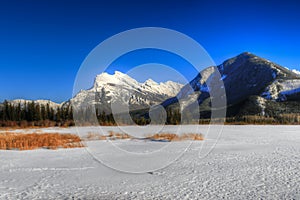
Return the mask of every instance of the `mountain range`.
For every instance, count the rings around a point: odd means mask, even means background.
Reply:
[[[183,110],[188,108],[190,112],[199,112],[191,107],[196,102],[200,107],[200,114],[201,118],[209,118],[211,114],[211,109],[225,109],[223,108],[212,108],[212,98],[222,98],[224,97],[211,96],[209,92],[225,90],[226,96],[226,105],[227,117],[240,117],[252,115],[270,117],[277,117],[284,114],[300,113],[300,72],[288,69],[270,61],[259,57],[248,52],[246,52],[229,59],[217,66],[210,66],[205,69],[186,85],[169,81],[162,83],[158,83],[150,79],[142,83],[139,82],[125,74],[117,71],[113,74],[103,73],[99,75],[95,78],[94,84],[89,90],[82,90],[71,99],[60,104],[55,103],[48,100],[36,100],[35,103],[44,105],[48,104],[53,108],[66,107],[71,103],[76,107],[96,106],[100,111],[111,112],[111,104],[117,102],[122,105],[129,106],[129,111],[141,111],[141,116],[146,116],[150,106],[157,105],[161,105],[166,109],[171,108]],[[19,99],[8,102],[15,105],[31,101]],[[215,80],[223,83],[221,84],[215,84]]]
[[[165,100],[174,96],[178,93],[183,86],[182,84],[171,81],[158,83],[150,79],[149,79],[142,83],[137,81],[126,74],[117,71],[113,74],[103,73],[96,76],[93,86],[89,89],[80,91],[71,99],[60,104],[53,102],[50,100],[28,100],[22,99],[8,100],[7,102],[14,106],[23,105],[33,102],[37,104],[46,106],[48,104],[50,108],[56,109],[62,107],[67,107],[71,104],[75,107],[85,107],[94,106],[98,107],[100,112],[105,111],[103,112],[109,113],[111,112],[110,108],[112,102],[119,102],[125,105],[129,105],[131,109],[137,110],[146,108],[150,106],[159,104]]]

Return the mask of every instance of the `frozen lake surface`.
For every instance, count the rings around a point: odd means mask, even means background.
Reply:
[[[155,163],[164,163],[170,152],[181,151],[181,146],[188,146],[187,150],[179,158],[166,167],[159,170],[136,174],[120,172],[105,166],[97,160],[97,156],[109,154],[106,147],[109,142],[105,141],[96,141],[88,142],[88,148],[94,150],[101,144],[100,152],[95,152],[96,157],[92,156],[86,148],[72,149],[46,150],[42,149],[29,151],[0,151],[0,199],[222,199],[300,199],[300,126],[224,126],[222,133],[216,145],[208,155],[203,158],[198,157],[204,141],[191,142],[179,142],[172,146],[167,143],[121,140],[115,142],[118,147],[130,152],[145,153],[161,149],[161,159],[156,158]],[[204,133],[208,130],[208,126],[183,126],[179,131],[177,126],[166,126],[164,132],[185,133],[195,131],[197,127]],[[39,131],[46,132],[76,133],[76,127],[71,128],[46,128]],[[96,127],[81,127],[80,134],[95,132]],[[126,162],[122,156],[111,157],[110,161],[114,159],[119,166]],[[113,130],[119,132],[117,127],[104,127],[104,133]],[[142,133],[149,134],[158,127],[146,130]],[[34,130],[17,130],[21,132],[31,132]],[[136,131],[134,127],[128,127],[129,131]],[[138,130],[136,134],[142,130]]]

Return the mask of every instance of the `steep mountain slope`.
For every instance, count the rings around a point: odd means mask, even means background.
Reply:
[[[210,67],[204,70],[200,73],[187,85],[183,87],[181,91],[177,94],[177,98],[172,98],[165,101],[162,105],[165,107],[172,107],[179,99],[181,109],[187,109],[196,101],[200,106],[200,110],[202,113],[202,117],[210,117],[207,113],[212,109],[211,105],[210,92],[220,90],[220,86],[219,81],[223,81],[227,102],[227,116],[234,116],[242,112],[244,103],[252,100],[255,101],[258,106],[263,108],[266,101],[272,101],[276,102],[294,100],[300,100],[300,75],[294,72],[253,54],[247,52],[239,55],[224,62],[220,65],[215,67]],[[222,98],[218,96],[218,92],[214,92],[214,98]],[[277,104],[276,107],[283,105],[287,106],[287,104]],[[255,100],[250,96],[258,96]],[[266,113],[262,112],[258,114],[264,115]],[[219,79],[213,78],[219,75]],[[215,109],[222,109],[220,108],[212,108]],[[218,70],[219,74],[215,71]],[[258,98],[260,95],[262,98]]]

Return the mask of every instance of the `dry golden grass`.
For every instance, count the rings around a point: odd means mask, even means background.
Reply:
[[[91,133],[87,133],[89,134],[85,137],[85,140],[91,141],[92,140],[106,140],[107,138],[107,136],[102,135],[90,132]]]
[[[157,134],[151,135],[147,137],[148,139],[157,140],[162,140],[175,141],[192,140],[204,140],[204,138],[202,134],[197,134],[191,133],[180,135],[169,133],[159,133],[161,134]]]
[[[10,127],[0,127],[0,131],[9,131],[16,130],[16,128]]]
[[[117,139],[129,139],[133,137],[127,134],[114,132],[115,131],[109,131],[109,134],[107,135],[102,135],[95,133],[90,132],[85,138],[85,139],[89,141],[92,140],[104,140],[108,139],[112,140]]]
[[[191,140],[204,140],[204,138],[202,134],[189,133],[180,135],[169,133],[161,133],[159,134],[149,135],[144,139],[159,140],[176,141]],[[123,139],[128,139],[135,138],[132,136],[127,134],[114,132],[115,131],[109,131],[108,135],[102,135],[90,132],[85,138],[85,140],[89,141],[94,140],[103,140],[110,139],[108,140]]]
[[[129,139],[133,137],[127,134],[114,132],[115,131],[109,131],[109,137],[113,139]]]
[[[23,134],[17,133],[6,133],[8,132],[0,134],[0,149],[8,150],[13,149],[26,150],[30,150],[40,148],[54,149],[61,148],[72,148],[83,147],[83,143],[82,145],[81,140],[77,135],[70,134],[48,133],[39,134],[37,133],[27,133]]]

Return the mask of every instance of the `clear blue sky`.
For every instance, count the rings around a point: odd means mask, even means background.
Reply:
[[[32,1],[28,0],[1,0],[0,5],[0,100],[18,98],[35,99],[42,98],[59,102],[69,99],[72,95],[73,84],[77,71],[85,57],[94,47],[107,38],[122,31],[133,28],[150,26],[170,28],[184,33],[198,41],[208,52],[217,64],[244,51],[248,51],[287,67],[300,70],[300,2],[287,0],[283,1],[244,1],[184,0],[180,1],[172,0],[141,0],[131,1],[121,0],[117,1],[113,0],[102,1],[54,0],[49,1],[39,0]],[[133,66],[140,63],[133,55],[114,63],[118,66]],[[172,59],[167,60],[154,52],[148,61],[156,62],[163,61],[167,64],[172,63]],[[184,64],[184,60],[174,67],[180,68],[179,64]],[[189,77],[197,75],[190,72]]]

